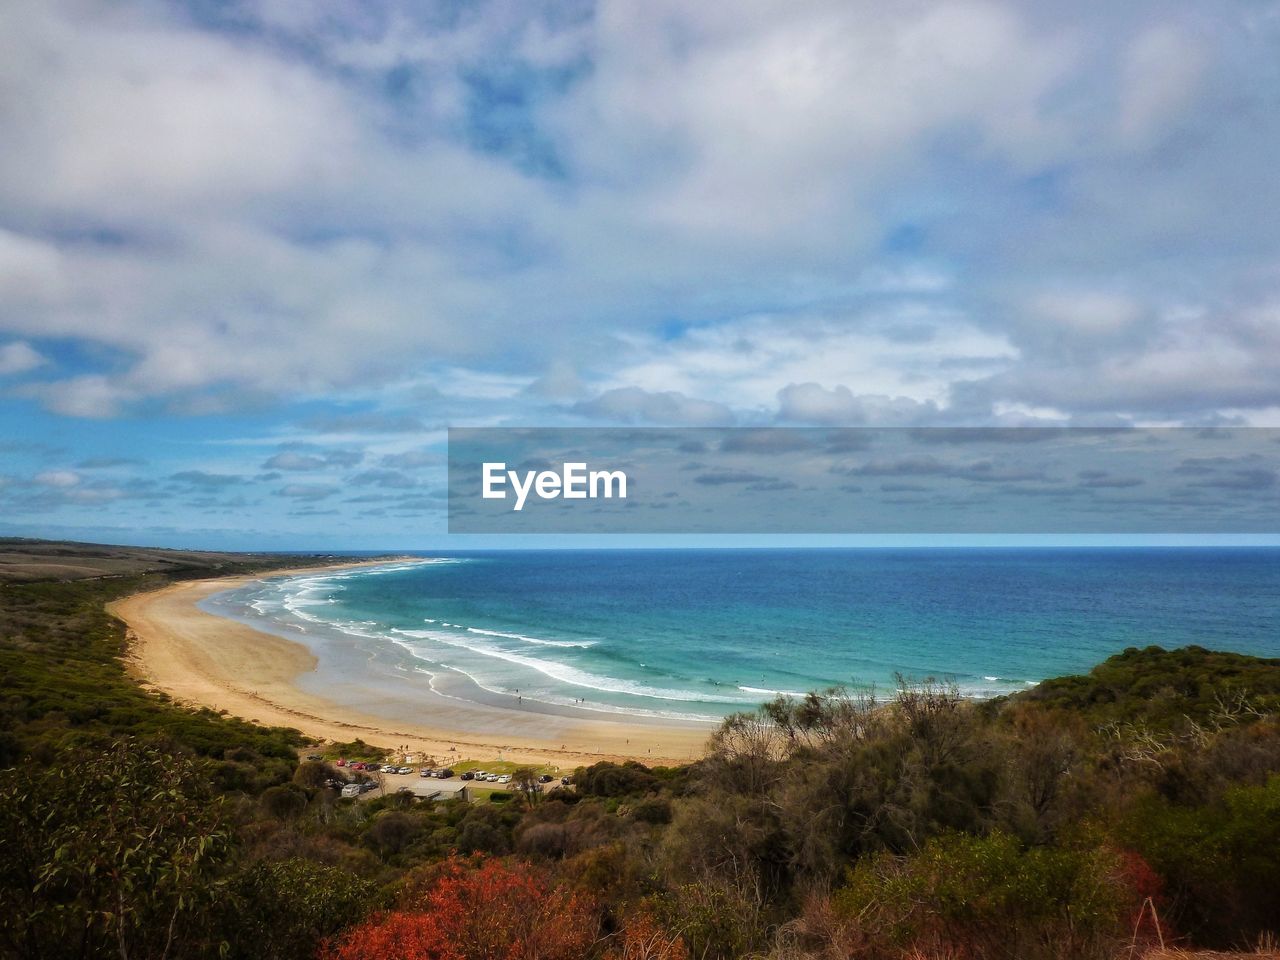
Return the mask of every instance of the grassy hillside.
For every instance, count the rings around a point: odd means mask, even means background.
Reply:
[[[298,735],[292,731],[270,730],[206,710],[197,712],[172,705],[161,695],[143,691],[122,669],[125,629],[103,609],[109,601],[178,579],[262,571],[287,565],[320,562],[318,558],[193,553],[85,545],[13,541],[0,543],[0,570],[22,570],[28,578],[37,572],[26,560],[33,556],[66,560],[57,572],[88,569],[99,571],[91,576],[0,583],[0,766],[25,758],[50,763],[62,751],[107,743],[126,735],[223,761],[217,775],[224,778],[255,776],[274,766],[276,779],[291,772]],[[157,567],[161,572],[125,572]]]
[[[92,544],[67,541],[49,541],[20,538],[0,538],[0,584],[5,583],[129,576],[147,573],[156,573],[179,578],[186,576],[209,576],[240,571],[249,571],[282,566],[289,558],[273,554],[236,554],[206,551],[189,551]],[[308,556],[294,559],[312,563],[334,558]]]

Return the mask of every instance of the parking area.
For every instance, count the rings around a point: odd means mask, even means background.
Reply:
[[[421,799],[432,799],[446,800],[459,796],[466,797],[468,783],[457,779],[443,780],[432,778],[425,778],[415,775],[384,775],[385,783],[385,790],[387,794],[408,790]],[[364,795],[371,798],[381,795],[377,790]]]
[[[389,759],[356,759],[327,757],[320,753],[303,754],[307,762],[332,764],[334,775],[325,782],[326,786],[340,790],[344,799],[371,799],[398,794],[408,794],[423,800],[447,801],[456,797],[474,801],[491,799],[503,801],[520,790],[517,782],[522,775],[528,777],[527,786],[540,793],[553,788],[570,784],[571,777],[560,774],[559,767],[521,768],[509,761],[497,760],[483,764],[469,759],[461,759],[448,766],[438,767],[422,762],[422,758],[407,754]]]

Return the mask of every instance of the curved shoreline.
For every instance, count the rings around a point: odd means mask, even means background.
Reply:
[[[111,602],[106,609],[126,624],[128,641],[126,668],[138,681],[183,703],[208,707],[267,725],[292,727],[320,740],[345,741],[359,738],[371,744],[439,757],[491,759],[570,766],[608,760],[636,759],[651,764],[687,763],[701,756],[711,727],[583,719],[505,709],[501,707],[424,698],[413,702],[413,713],[424,718],[406,723],[360,710],[301,690],[295,681],[316,669],[316,656],[302,644],[205,611],[196,605],[207,597],[267,577],[380,564],[376,561],[181,582]]]

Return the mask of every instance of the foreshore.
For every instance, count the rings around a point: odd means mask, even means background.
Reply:
[[[344,742],[358,738],[372,745],[441,758],[503,759],[521,763],[549,764],[565,769],[602,760],[636,759],[649,764],[685,764],[701,756],[710,730],[704,725],[649,724],[639,720],[613,721],[530,713],[485,704],[457,702],[443,697],[425,697],[412,702],[412,721],[360,710],[299,688],[298,681],[317,668],[317,657],[305,645],[205,611],[197,605],[212,594],[267,577],[371,565],[366,562],[183,582],[109,603],[108,611],[125,623],[128,631],[127,669],[136,679],[184,704],[211,707],[263,725],[291,727],[314,739]]]

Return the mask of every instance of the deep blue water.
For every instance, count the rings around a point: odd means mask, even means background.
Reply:
[[[1280,657],[1280,550],[1232,548],[1143,549],[758,550],[561,551],[466,554],[382,570],[266,581],[221,599],[251,618],[267,618],[336,643],[396,645],[426,676],[465,675],[487,692],[561,705],[650,714],[716,716],[757,703],[778,691],[798,693],[835,684],[892,686],[895,673],[952,678],[967,694],[990,695],[1016,690],[1048,677],[1082,671],[1129,646],[1192,644]]]

